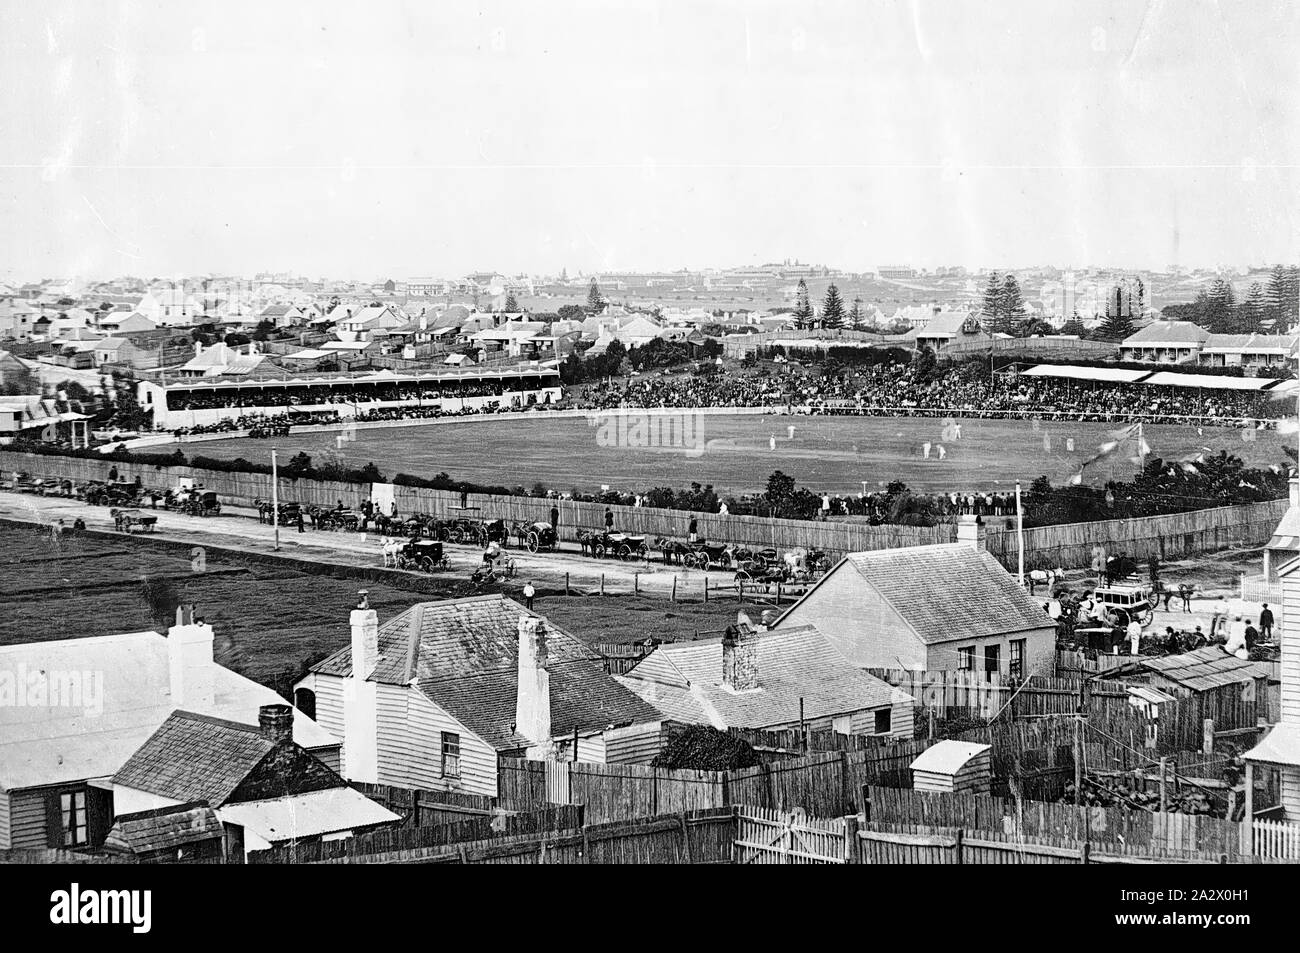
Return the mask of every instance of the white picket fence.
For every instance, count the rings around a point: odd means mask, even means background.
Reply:
[[[1300,861],[1300,823],[1254,819],[1252,823],[1253,853],[1256,857],[1292,861]]]

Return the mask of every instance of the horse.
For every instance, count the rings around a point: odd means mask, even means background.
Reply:
[[[391,561],[393,566],[396,567],[398,562],[398,557],[404,548],[407,541],[401,537],[396,537],[382,536],[380,541],[383,560],[383,565],[386,569]]]
[[[1046,570],[1031,570],[1028,575],[1030,593],[1033,594],[1038,584],[1046,584],[1049,594],[1054,588],[1057,580],[1064,575],[1064,570],[1060,568],[1054,570],[1050,569]]]
[[[1121,554],[1107,558],[1104,573],[1107,583],[1113,583],[1139,573],[1140,568],[1134,560]]]

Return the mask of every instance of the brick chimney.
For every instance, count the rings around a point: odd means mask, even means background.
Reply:
[[[378,621],[377,612],[368,606],[367,592],[361,589],[358,606],[350,613],[351,639],[353,676],[363,679],[368,678],[373,671],[379,659],[378,644]]]
[[[292,742],[294,717],[292,707],[286,704],[270,704],[259,707],[259,725],[262,735],[270,742],[277,745],[286,742]]]
[[[214,705],[215,683],[215,664],[213,656],[214,633],[211,626],[195,619],[193,604],[185,604],[177,608],[176,622],[167,631],[171,706],[196,711],[210,711]]]
[[[985,525],[978,515],[960,515],[957,525],[957,542],[965,544],[977,550],[985,550],[986,546],[985,537]]]
[[[723,686],[735,692],[755,690],[759,688],[758,661],[758,631],[741,612],[736,624],[729,626],[722,640],[723,664]]]
[[[518,685],[515,724],[516,731],[534,744],[545,745],[551,741],[551,717],[547,645],[545,631],[541,618],[521,613],[518,624],[519,649],[518,654]]]

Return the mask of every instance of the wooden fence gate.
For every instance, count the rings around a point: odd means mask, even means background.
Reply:
[[[801,812],[790,813],[761,808],[743,807],[738,810],[737,838],[734,843],[734,862],[740,864],[849,864],[853,846],[852,835],[856,833],[856,823],[852,834],[845,818],[809,819]]]

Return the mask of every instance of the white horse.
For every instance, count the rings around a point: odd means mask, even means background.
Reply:
[[[1046,584],[1049,594],[1055,586],[1057,580],[1063,577],[1064,571],[1061,567],[1054,570],[1031,570],[1028,575],[1030,582],[1030,586],[1031,592],[1039,584]]]
[[[398,557],[405,546],[406,540],[401,537],[394,537],[382,536],[380,541],[381,545],[383,560],[383,565],[386,569],[391,562],[395,568],[397,565]]]

